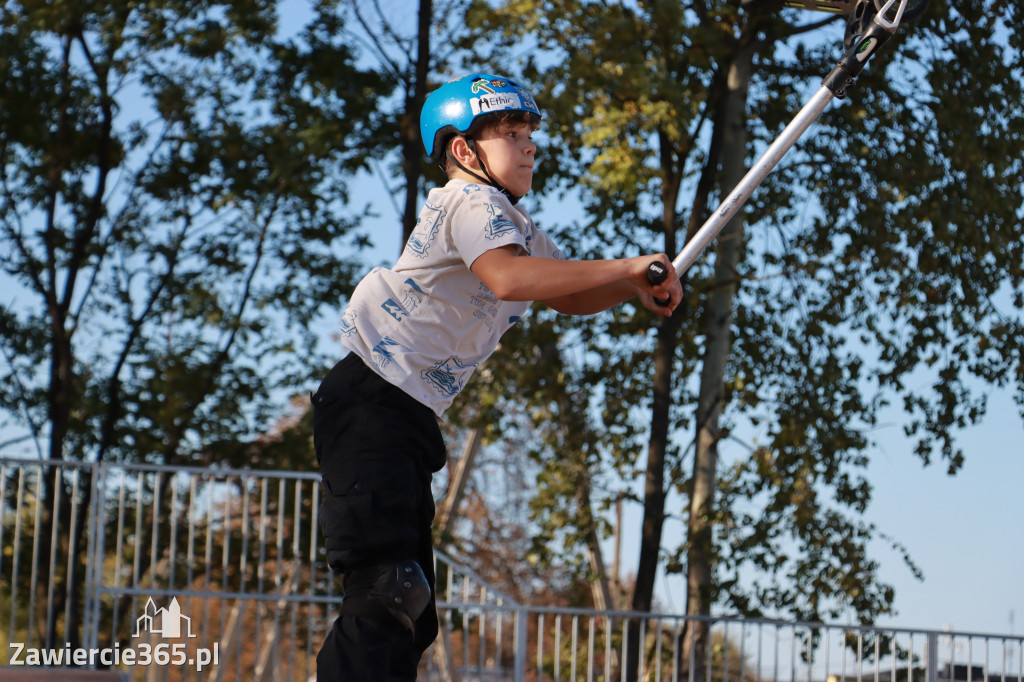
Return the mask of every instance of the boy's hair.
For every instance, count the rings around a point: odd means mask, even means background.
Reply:
[[[437,162],[449,178],[458,167],[451,158],[449,154],[449,146],[454,139],[460,136],[472,141],[483,130],[489,128],[496,128],[502,125],[511,125],[530,124],[535,131],[540,128],[541,117],[531,112],[514,110],[512,111],[499,111],[478,116],[473,121],[469,129],[462,133],[452,130],[451,134],[434,147],[433,161]]]

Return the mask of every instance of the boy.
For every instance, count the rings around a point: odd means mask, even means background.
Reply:
[[[599,261],[569,261],[516,203],[531,187],[536,147],[531,138],[542,117],[533,97],[515,82],[498,76],[474,74],[447,83],[428,96],[421,115],[421,133],[427,153],[447,171],[449,182],[431,191],[401,258],[391,269],[375,268],[356,287],[341,322],[341,341],[350,353],[329,372],[314,397],[314,446],[323,477],[324,497],[320,515],[329,565],[342,575],[345,597],[339,615],[318,656],[318,681],[415,680],[419,658],[437,635],[431,527],[434,511],[430,479],[446,463],[445,448],[437,422],[477,366],[493,352],[501,336],[535,300],[567,314],[593,314],[636,296],[650,310],[669,316],[681,298],[681,288],[666,255]],[[669,271],[664,285],[652,286],[647,279],[647,266],[658,259]],[[654,302],[654,297],[669,300],[665,307]]]

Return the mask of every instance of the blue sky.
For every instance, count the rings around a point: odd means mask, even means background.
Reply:
[[[896,421],[874,434],[879,446],[869,451],[871,461],[866,475],[873,488],[872,501],[863,519],[875,525],[878,533],[903,546],[924,577],[919,581],[887,540],[877,539],[870,548],[871,557],[879,562],[879,579],[895,587],[895,615],[881,617],[874,625],[919,630],[944,630],[988,634],[1021,634],[1024,630],[1024,478],[1024,427],[1010,393],[1006,391],[990,395],[989,413],[982,424],[964,431],[958,439],[965,452],[965,466],[954,476],[948,475],[943,462],[934,461],[927,467],[913,451],[913,444]],[[663,610],[681,613],[685,608],[685,582],[679,575],[668,578],[659,573],[658,593]],[[624,566],[635,563],[636,549],[624,548]],[[728,450],[728,457],[743,456],[740,451]]]
[[[883,624],[934,629],[1011,634],[1024,633],[1024,425],[1009,390],[990,394],[989,411],[983,423],[964,432],[959,439],[965,451],[965,467],[955,476],[949,476],[940,462],[924,468],[897,425],[878,437],[882,447],[873,453],[870,475],[875,495],[867,517],[906,548],[925,576],[919,583],[891,552],[879,551],[883,578],[897,587],[898,617],[884,620]]]

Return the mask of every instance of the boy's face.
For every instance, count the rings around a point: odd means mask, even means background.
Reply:
[[[535,127],[528,122],[521,123],[501,123],[496,126],[489,126],[482,130],[475,138],[477,150],[481,159],[494,180],[514,195],[522,196],[528,193],[531,187],[536,148],[532,138]]]

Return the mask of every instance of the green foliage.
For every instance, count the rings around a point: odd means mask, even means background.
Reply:
[[[904,26],[873,60],[846,101],[834,103],[758,190],[745,209],[747,242],[738,269],[723,397],[725,409],[718,434],[719,490],[711,516],[715,529],[713,597],[718,604],[749,614],[784,613],[810,620],[852,613],[865,620],[892,609],[893,589],[880,581],[866,547],[881,531],[861,521],[872,495],[865,475],[880,418],[902,408],[908,437],[925,464],[940,458],[952,474],[964,463],[956,432],[984,417],[986,394],[994,387],[1013,388],[1024,403],[1022,305],[1024,137],[1019,6],[985,0],[956,4],[937,0],[916,26]],[[544,198],[578,194],[586,214],[549,229],[574,256],[632,255],[662,247],[673,256],[687,230],[699,225],[728,188],[720,185],[723,97],[729,67],[743,49],[754,49],[754,68],[747,95],[748,163],[773,140],[840,56],[843,20],[755,3],[652,1],[614,3],[514,0],[469,16],[502,40],[493,62],[537,85],[550,144],[540,157],[539,182]],[[543,541],[553,540],[555,528],[568,540],[593,520],[573,508],[572,483],[582,475],[604,482],[594,487],[597,510],[619,495],[635,493],[646,435],[653,337],[643,330],[652,321],[625,308],[590,320],[542,319],[559,350],[540,357],[529,335],[518,348],[529,360],[504,380],[518,399],[545,407],[536,431],[537,457],[560,471],[543,475],[535,514]],[[668,444],[666,516],[686,514],[690,480],[680,428],[692,424],[709,296],[715,292],[709,252],[688,274],[672,375],[674,440]],[[573,398],[514,392],[542,374]],[[742,429],[759,434],[749,456],[725,440]],[[684,570],[687,544],[666,550],[669,570]],[[587,435],[582,444],[559,436],[574,430]]]
[[[346,213],[346,175],[365,164],[370,127],[384,83],[378,75],[360,70],[350,49],[329,29],[339,23],[329,4],[306,9],[308,25],[287,35],[279,30],[278,3],[261,1],[205,3],[170,1],[155,3],[19,2],[0,10],[0,160],[0,260],[7,281],[0,316],[4,356],[0,393],[6,423],[22,428],[51,457],[176,463],[219,458],[238,448],[219,445],[249,440],[271,426],[287,392],[319,375],[329,360],[318,354],[316,324],[326,305],[333,308],[350,288],[359,264],[338,254],[363,244],[352,232],[360,217]]]

